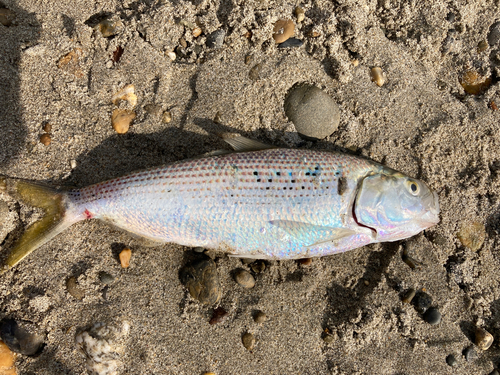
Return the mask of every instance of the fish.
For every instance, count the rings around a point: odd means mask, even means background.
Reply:
[[[347,153],[274,147],[241,136],[224,138],[236,151],[223,151],[133,173],[78,189],[55,188],[36,182],[0,175],[0,192],[45,211],[44,216],[25,230],[11,251],[3,268],[10,269],[31,253],[77,222],[92,219],[98,219],[140,237],[159,243],[174,243],[185,246],[219,250],[234,256],[244,258],[284,260],[326,256],[358,248],[373,243],[401,240],[415,235],[439,222],[439,208],[438,195],[424,182],[370,160]]]

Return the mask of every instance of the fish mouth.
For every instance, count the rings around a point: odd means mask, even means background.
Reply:
[[[352,206],[352,217],[354,221],[358,226],[363,227],[369,229],[373,232],[374,237],[378,236],[376,235],[378,234],[376,229],[374,228],[361,223],[358,220],[355,212],[356,204],[356,200],[357,196],[355,196]]]

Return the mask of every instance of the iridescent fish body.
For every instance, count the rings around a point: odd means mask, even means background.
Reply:
[[[97,218],[140,236],[159,242],[171,242],[187,246],[199,246],[223,251],[240,257],[270,259],[290,259],[323,256],[354,249],[374,242],[393,241],[409,237],[437,223],[439,210],[437,195],[423,182],[406,176],[372,161],[346,154],[308,150],[275,148],[213,156],[179,162],[131,174],[76,190],[52,192],[44,192],[44,188],[21,180],[0,177],[0,190],[4,190],[35,205],[33,187],[41,194],[52,195],[54,203],[38,204],[49,211],[54,205],[50,228],[34,228],[33,234],[27,233],[13,250],[8,265],[12,266],[29,253],[74,223],[84,219]]]

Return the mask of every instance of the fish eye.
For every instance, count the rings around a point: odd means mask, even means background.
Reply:
[[[419,194],[420,190],[420,188],[417,182],[410,180],[407,181],[407,186],[408,190],[411,194],[415,196]]]

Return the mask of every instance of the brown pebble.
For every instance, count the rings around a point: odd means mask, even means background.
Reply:
[[[312,258],[302,258],[304,259],[299,259],[298,261],[301,265],[306,266],[308,266],[312,264]]]
[[[192,33],[193,37],[197,37],[201,35],[202,31],[203,30],[199,27],[195,27],[192,31]]]
[[[486,236],[485,228],[483,224],[479,222],[473,222],[469,224],[467,223],[462,224],[459,232],[457,235],[458,238],[463,245],[469,248],[473,251],[479,250],[483,244]]]
[[[373,67],[371,70],[371,78],[373,82],[374,82],[380,87],[384,85],[385,81],[384,73],[380,67]]]
[[[217,111],[214,117],[213,122],[217,124],[221,124],[222,122],[222,116],[220,112],[221,111]]]
[[[247,271],[243,270],[238,270],[235,275],[235,281],[240,285],[245,288],[253,288],[255,285],[255,280],[253,276]]]
[[[122,269],[123,268],[128,268],[130,264],[130,261],[132,253],[130,249],[129,248],[125,248],[120,252],[119,257]]]
[[[492,344],[494,340],[493,336],[487,331],[482,328],[478,327],[476,328],[475,337],[475,342],[478,347],[483,350],[485,350],[489,349]]]
[[[129,110],[119,109],[115,109],[112,114],[112,125],[114,130],[119,134],[123,134],[127,133],[133,120],[134,120],[136,116],[135,112]]]
[[[60,58],[57,64],[58,68],[74,75],[79,78],[82,78],[84,75],[79,63],[80,58],[83,54],[82,48],[75,48],[70,52]]]
[[[255,322],[260,324],[265,322],[266,320],[267,322],[267,316],[264,312],[260,311],[258,311],[254,316],[254,320]]]
[[[0,341],[0,375],[16,375],[16,370],[14,366],[15,358],[15,353],[12,352],[4,342]]]
[[[0,24],[1,24],[8,27],[9,25],[10,27],[12,23],[16,17],[16,13],[13,11],[9,9],[5,8],[0,8]]]
[[[228,314],[226,310],[225,309],[221,307],[216,307],[218,308],[214,309],[212,317],[209,322],[210,325],[212,325],[220,323],[226,318]]]
[[[320,32],[313,30],[311,30],[308,34],[309,37],[316,38],[320,36],[321,34]]]
[[[488,42],[485,40],[481,40],[478,45],[478,52],[480,53],[486,51],[488,48]]]
[[[188,44],[187,46],[187,42],[184,38],[180,38],[179,41],[180,45],[184,48],[187,48]]]
[[[82,300],[83,299],[85,295],[85,291],[77,286],[76,278],[74,277],[70,277],[66,282],[66,286],[68,293],[78,300]]]
[[[251,39],[252,36],[252,32],[251,31],[247,31],[244,35],[245,38],[250,39]]]
[[[276,22],[273,31],[273,37],[275,41],[277,44],[285,42],[288,39],[293,35],[295,26],[294,22],[290,20],[285,20],[281,19]]]
[[[51,123],[47,122],[46,121],[43,125],[43,131],[47,132],[47,133],[51,131],[52,130],[52,126]]]
[[[50,145],[51,141],[51,138],[49,134],[42,134],[40,137],[40,141],[43,145],[47,146]]]
[[[254,349],[256,342],[254,335],[248,332],[242,336],[242,342],[245,348],[250,351]]]
[[[164,123],[170,123],[172,120],[172,116],[171,112],[167,111],[166,110],[163,114],[163,115],[162,119]]]
[[[295,14],[297,18],[297,22],[302,22],[305,18],[305,13],[302,7],[297,6],[295,9]]]
[[[249,78],[254,81],[258,80],[260,77],[260,73],[262,69],[262,64],[258,63],[251,68],[249,72]]]
[[[118,105],[123,99],[123,101],[127,101],[131,107],[135,107],[137,103],[137,97],[135,94],[135,86],[132,84],[128,84],[120,90],[120,91],[113,95],[112,99],[112,103],[116,105]]]
[[[415,296],[416,292],[415,289],[411,288],[405,293],[405,294],[403,298],[402,297],[402,302],[409,304],[410,304]]]
[[[498,109],[498,108],[495,102],[493,100],[490,102],[490,106],[493,111],[497,111]]]
[[[460,77],[459,81],[463,88],[466,93],[474,95],[479,95],[488,89],[491,83],[491,78],[483,76],[475,71],[468,71]]]
[[[254,61],[254,57],[253,54],[247,54],[245,57],[245,64],[248,65]]]

